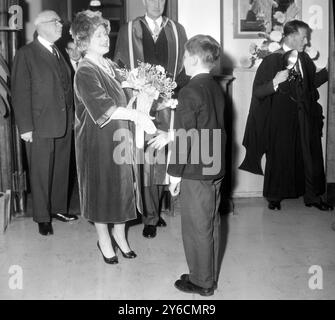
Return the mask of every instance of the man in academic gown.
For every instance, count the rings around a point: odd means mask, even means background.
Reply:
[[[325,191],[325,179],[321,139],[323,121],[322,108],[318,103],[319,96],[317,88],[327,81],[328,73],[326,69],[317,72],[314,63],[304,51],[310,37],[310,27],[302,21],[295,20],[287,23],[284,28],[284,39],[282,49],[266,57],[258,68],[253,86],[252,99],[243,142],[246,149],[246,155],[240,169],[256,174],[263,174],[261,163],[262,156],[266,154],[266,162],[263,193],[269,203],[269,210],[281,209],[281,200],[288,198],[295,198],[303,195],[306,206],[315,207],[322,211],[333,210],[331,206],[321,200],[321,196]],[[289,55],[298,52],[298,60],[292,70],[285,69]]]
[[[165,5],[165,0],[142,0],[146,10],[146,15],[138,18],[121,27],[119,32],[115,50],[114,61],[123,67],[130,69],[136,68],[139,61],[163,66],[167,72],[177,83],[180,88],[187,83],[188,79],[183,69],[184,44],[186,43],[187,39],[185,31],[182,25],[166,17],[162,16]],[[165,188],[169,183],[167,175],[167,164],[158,164],[151,165],[146,163],[142,166],[143,179],[143,199],[144,213],[142,219],[145,226],[143,232],[143,236],[147,238],[154,238],[156,235],[156,226],[166,226],[165,221],[159,216],[162,199]],[[169,141],[167,135],[168,130],[173,127],[173,111],[169,108],[157,111],[157,104],[154,103],[150,113],[155,117],[154,122],[157,128],[161,133],[157,139],[166,140],[166,145]],[[166,158],[167,151],[165,147],[160,150],[155,151],[155,158],[158,159]],[[146,152],[152,154],[150,146],[146,148]],[[148,135],[145,140],[149,140]]]

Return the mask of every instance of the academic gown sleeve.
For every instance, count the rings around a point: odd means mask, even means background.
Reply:
[[[262,62],[257,71],[253,85],[252,98],[248,117],[244,137],[242,143],[246,150],[246,155],[239,169],[247,171],[256,174],[263,175],[263,171],[261,165],[261,160],[267,148],[268,126],[268,120],[272,104],[272,97],[276,92],[273,85],[273,80],[278,71],[282,70],[283,64],[282,54],[276,53],[265,58]]]

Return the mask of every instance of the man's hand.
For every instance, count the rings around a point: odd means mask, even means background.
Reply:
[[[178,183],[170,183],[169,188],[169,190],[170,192],[173,197],[177,196],[180,192],[180,182]]]
[[[158,130],[158,135],[153,138],[150,141],[149,139],[148,145],[150,145],[154,148],[159,150],[163,149],[166,145],[172,141],[170,136],[169,133],[161,130]]]
[[[276,75],[273,81],[273,84],[275,88],[280,84],[284,82],[288,79],[289,74],[289,70],[282,70],[284,71],[279,71]]]
[[[32,143],[33,141],[33,132],[27,132],[23,134],[21,134],[21,139],[22,139],[26,142]]]

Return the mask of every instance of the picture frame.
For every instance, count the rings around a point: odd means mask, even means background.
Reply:
[[[267,31],[261,16],[268,15],[273,16],[274,10],[278,11],[286,12],[286,10],[290,4],[295,3],[301,9],[301,8],[302,0],[276,0],[278,6],[275,10],[273,6],[273,8],[264,13],[262,12],[258,14],[257,12],[260,12],[260,7],[265,1],[268,5],[270,0],[234,0],[233,3],[234,34],[234,38],[241,39],[255,39],[259,37],[258,34],[261,32],[265,32]],[[299,15],[301,16],[301,11],[300,9]]]

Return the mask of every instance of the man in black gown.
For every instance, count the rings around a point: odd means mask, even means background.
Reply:
[[[304,51],[310,37],[310,27],[302,21],[295,20],[287,23],[284,28],[284,39],[282,48],[264,59],[258,70],[254,81],[252,99],[244,137],[243,144],[246,148],[246,156],[240,168],[256,174],[263,174],[261,167],[261,158],[266,153],[266,161],[263,194],[269,202],[269,210],[281,209],[281,200],[287,198],[295,198],[303,195],[306,206],[315,207],[322,211],[333,210],[331,206],[322,201],[321,196],[325,191],[325,179],[321,139],[323,119],[322,108],[318,103],[319,95],[317,89],[328,80],[328,72],[326,68],[318,72],[312,60]],[[291,72],[286,69],[286,58],[292,50],[298,50],[298,60]]]

